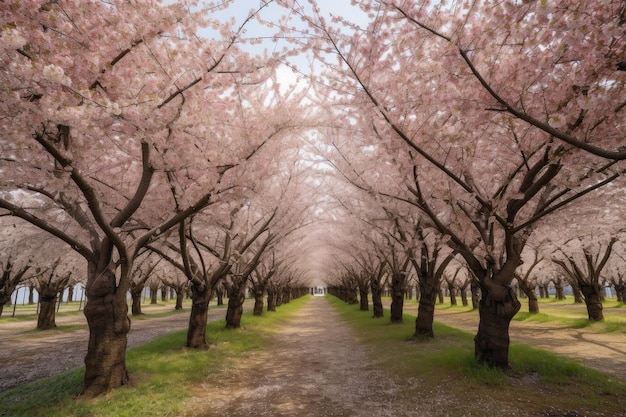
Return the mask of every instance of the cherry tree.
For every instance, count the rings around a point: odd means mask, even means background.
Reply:
[[[32,277],[35,270],[32,263],[33,256],[37,249],[41,249],[42,245],[41,235],[31,228],[23,225],[18,226],[14,220],[7,217],[0,217],[0,227],[2,231],[0,238],[0,266],[1,270],[0,283],[0,316],[5,305],[9,304],[12,296],[17,287]]]
[[[41,6],[38,2],[0,5],[3,23],[0,44],[2,51],[1,83],[7,94],[0,107],[2,118],[0,208],[58,237],[87,260],[87,303],[84,310],[90,330],[83,395],[92,397],[129,382],[125,364],[126,336],[130,326],[125,302],[135,256],[145,244],[214,202],[230,185],[223,175],[239,166],[259,143],[252,139],[245,142],[231,135],[232,127],[242,119],[232,117],[240,102],[230,87],[239,83],[253,83],[266,78],[273,66],[256,63],[236,47],[237,31],[211,18],[210,10],[191,11],[182,4],[161,4],[92,1],[77,3],[54,2]],[[222,38],[211,40],[197,37],[198,28],[212,26]],[[177,194],[168,193],[171,173],[177,173]]]
[[[541,270],[537,268],[545,259],[540,249],[529,244],[522,253],[523,263],[515,274],[516,274],[516,281],[520,289],[528,299],[528,307],[529,313],[539,313],[539,307],[536,290],[539,281],[539,277],[538,273],[541,273]]]
[[[39,296],[39,306],[37,326],[37,330],[47,330],[56,327],[56,310],[64,289],[70,281],[73,275],[78,275],[84,267],[82,260],[75,252],[67,250],[65,246],[59,245],[61,249],[65,250],[65,254],[59,254],[57,250],[44,255],[41,253],[38,254],[38,263],[48,257],[57,258],[37,267],[42,271],[36,278],[36,286]]]
[[[604,296],[603,270],[610,258],[618,238],[617,236],[612,236],[607,239],[599,239],[594,236],[585,236],[581,238],[573,238],[558,245],[558,251],[552,259],[581,291],[587,310],[589,321],[600,321],[604,320],[602,301]]]
[[[621,174],[626,153],[618,149],[623,133],[622,74],[616,70],[624,44],[620,30],[620,4],[613,2],[588,8],[574,1],[547,6],[546,2],[513,3],[459,2],[430,6],[425,2],[358,2],[371,18],[369,26],[348,35],[332,25],[350,26],[338,18],[329,23],[319,16],[304,16],[319,39],[326,39],[326,44],[316,44],[319,60],[325,60],[329,71],[326,80],[329,101],[354,106],[350,115],[358,114],[378,136],[376,144],[387,151],[388,159],[405,171],[404,183],[409,185],[415,205],[447,241],[447,245],[461,255],[481,285],[480,322],[475,341],[476,360],[499,367],[508,367],[509,323],[521,306],[510,286],[521,260],[521,253],[536,223],[559,209],[616,180]],[[581,18],[580,7],[590,11]],[[534,66],[521,65],[531,59]]]

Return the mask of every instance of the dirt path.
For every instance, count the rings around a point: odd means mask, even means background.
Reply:
[[[88,334],[85,317],[81,314],[76,314],[56,318],[57,326],[78,326],[77,330],[55,330],[39,332],[33,330],[36,326],[36,321],[24,321],[0,324],[0,392],[10,389],[19,385],[52,376],[65,371],[83,366],[88,344]],[[128,336],[128,348],[139,346],[161,335],[185,328],[188,324],[189,312],[182,312],[158,318],[149,318],[149,314],[172,310],[173,306],[144,308],[148,318],[132,320],[131,330]],[[225,311],[223,307],[209,310],[209,320],[224,318]]]
[[[521,343],[546,350],[579,361],[584,365],[612,375],[617,378],[626,381],[626,334],[618,332],[610,333],[595,333],[588,329],[572,329],[555,323],[523,322],[513,320],[510,327],[510,337],[512,343]],[[435,320],[445,323],[471,333],[476,333],[479,319],[477,312],[462,312],[446,309],[438,309],[435,313]],[[417,306],[410,305],[405,309],[408,314],[417,314]]]
[[[207,381],[195,394],[189,408],[198,412],[186,416],[227,416],[231,417],[268,416],[313,416],[318,417],[329,416],[392,417],[431,415],[434,410],[423,403],[418,414],[415,410],[402,409],[410,402],[403,401],[399,403],[395,400],[400,391],[409,390],[410,381],[400,388],[374,368],[367,366],[367,352],[359,344],[351,328],[339,318],[338,314],[324,297],[312,297],[290,320],[277,336],[272,349],[252,352],[240,365],[218,381]]]

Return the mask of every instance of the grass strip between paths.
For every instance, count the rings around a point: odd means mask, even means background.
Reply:
[[[435,339],[413,341],[415,316],[404,314],[402,324],[392,324],[389,320],[389,311],[385,310],[385,318],[373,319],[371,312],[359,311],[359,305],[349,305],[331,296],[330,302],[353,328],[358,338],[368,348],[370,364],[383,370],[400,385],[413,380],[407,392],[396,394],[399,402],[405,396],[407,401],[413,401],[417,411],[421,401],[426,401],[430,397],[444,393],[445,400],[439,400],[442,416],[532,415],[545,416],[626,416],[626,384],[598,371],[585,367],[572,360],[526,345],[512,344],[510,350],[511,370],[503,371],[477,364],[474,358],[474,335],[437,322],[434,323]]]

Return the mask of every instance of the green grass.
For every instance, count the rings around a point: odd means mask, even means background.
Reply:
[[[266,348],[271,344],[272,333],[279,328],[286,318],[303,304],[308,297],[304,297],[281,306],[277,311],[256,317],[247,312],[242,319],[242,328],[237,330],[226,330],[224,320],[209,323],[207,327],[207,339],[212,345],[208,351],[197,351],[184,348],[186,337],[185,330],[161,337],[141,347],[129,350],[127,354],[127,366],[131,376],[131,384],[99,398],[89,400],[76,398],[81,391],[84,370],[78,369],[38,382],[24,385],[0,394],[0,416],[23,417],[49,416],[54,417],[96,417],[174,416],[179,415],[194,386],[207,379],[220,378],[221,374],[249,351]]]
[[[402,324],[389,324],[389,310],[385,310],[386,318],[372,320],[371,313],[359,311],[358,306],[348,305],[334,298],[329,298],[332,304],[356,331],[359,338],[367,348],[372,362],[400,384],[404,381],[414,379],[426,381],[404,395],[415,398],[427,398],[430,392],[439,389],[445,390],[456,404],[464,404],[455,411],[451,408],[448,415],[482,416],[503,414],[498,410],[524,410],[524,415],[545,415],[547,406],[563,411],[576,411],[583,415],[622,415],[626,409],[626,384],[615,380],[600,372],[584,367],[575,361],[524,345],[512,344],[510,350],[511,369],[505,371],[478,364],[474,359],[474,348],[473,335],[437,322],[434,323],[435,338],[417,341],[412,340],[415,316],[405,315]],[[459,312],[468,311],[466,307],[458,306]]]

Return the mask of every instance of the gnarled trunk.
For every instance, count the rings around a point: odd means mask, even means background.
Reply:
[[[55,321],[56,315],[56,293],[51,291],[42,291],[40,295],[39,301],[40,305],[37,324],[37,330],[46,330],[57,327]]]
[[[191,289],[192,293],[192,306],[189,321],[186,346],[195,349],[205,349],[209,346],[206,340],[206,330],[208,318],[208,308],[211,297],[211,292],[208,285],[197,285],[192,283]]]
[[[580,289],[584,297],[584,302],[585,302],[588,314],[588,319],[591,321],[604,321],[602,299],[602,289],[600,285],[596,284],[586,284],[582,285],[580,284]]]
[[[478,331],[474,339],[475,343],[475,357],[479,363],[484,363],[490,366],[501,368],[509,368],[508,358],[510,341],[509,336],[509,326],[512,319],[520,309],[521,305],[513,289],[499,285],[497,291],[505,295],[496,297],[493,290],[489,290],[485,285],[481,285],[482,296],[479,306],[479,314],[480,318]]]
[[[226,328],[231,329],[239,328],[241,325],[241,319],[243,312],[243,305],[245,301],[245,285],[241,285],[235,286],[229,292],[229,296],[226,317]]]
[[[434,337],[433,326],[434,314],[438,291],[438,283],[431,282],[426,278],[420,278],[420,290],[421,296],[419,300],[417,318],[416,316],[414,338]]]
[[[116,293],[116,281],[114,271],[107,269],[99,274],[87,288],[87,301],[84,308],[84,314],[87,320],[89,328],[89,337],[88,350],[85,359],[85,371],[83,397],[94,397],[105,393],[110,390],[127,384],[129,380],[125,359],[127,344],[127,334],[130,329],[130,322],[126,300],[126,294]]]
[[[253,311],[253,315],[257,316],[261,316],[263,313],[263,306],[264,291],[260,290],[255,290],[254,293],[255,302]]]

